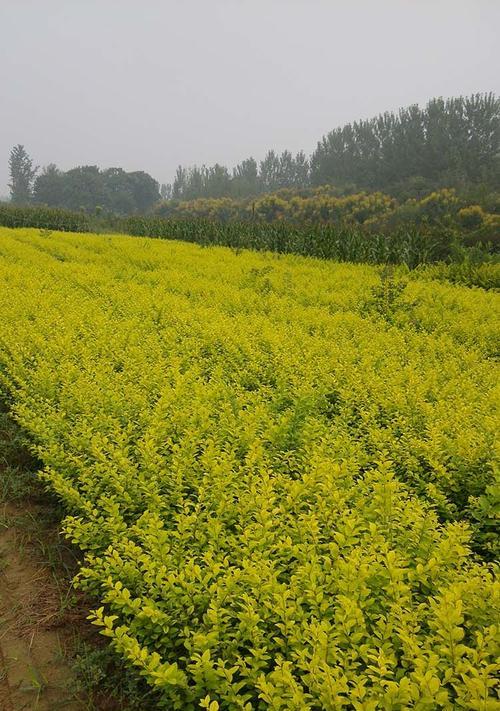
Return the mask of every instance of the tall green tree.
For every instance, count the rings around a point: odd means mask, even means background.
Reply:
[[[50,206],[62,206],[62,192],[64,181],[64,174],[59,170],[55,164],[50,164],[43,168],[42,172],[37,176],[34,182],[33,193],[33,201]]]
[[[160,187],[160,195],[162,200],[168,200],[172,199],[173,187],[171,183],[162,183]]]
[[[311,159],[311,185],[336,184],[340,186],[352,183],[358,187],[385,190],[399,184],[421,178],[432,188],[447,186],[461,187],[481,182],[495,188],[500,182],[500,99],[490,93],[448,99],[434,98],[423,108],[414,105],[394,113],[385,113],[369,120],[356,122],[335,129],[321,139]]]
[[[157,181],[144,171],[132,171],[134,172],[125,173],[132,198],[133,208],[135,212],[144,213],[149,211],[152,207],[160,198],[160,187]]]
[[[206,196],[212,198],[218,198],[230,195],[231,189],[231,177],[227,168],[217,163],[213,166],[209,167],[206,176]]]
[[[280,179],[282,168],[280,157],[274,150],[269,150],[264,158],[260,163],[260,169],[259,174],[262,187],[264,191],[269,192],[276,190],[284,186],[280,184]]]
[[[33,162],[22,144],[18,144],[12,148],[9,159],[9,166],[10,180],[9,184],[11,201],[16,204],[25,204],[31,201],[34,181],[38,168],[33,166]]]
[[[237,165],[233,170],[233,174],[231,184],[231,192],[234,197],[244,197],[257,195],[261,189],[258,171],[258,165],[254,158],[250,157]]]
[[[185,197],[188,179],[188,171],[183,166],[179,165],[177,168],[172,188],[172,195],[173,199],[181,199]]]

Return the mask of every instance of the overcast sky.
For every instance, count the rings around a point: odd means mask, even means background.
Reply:
[[[85,164],[147,170],[160,182],[170,182],[178,164],[221,162],[231,166],[247,156],[262,158],[268,148],[312,151],[320,137],[335,126],[440,95],[449,96],[482,91],[500,92],[500,0],[0,0],[0,195],[7,192],[9,151],[14,144],[22,143],[40,166],[53,162],[63,169]]]

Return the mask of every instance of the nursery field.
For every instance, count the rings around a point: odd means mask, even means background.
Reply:
[[[499,589],[497,570],[500,488],[498,473],[499,293],[420,279],[409,271],[143,238],[0,228],[0,389],[42,464],[41,478],[65,505],[63,531],[85,554],[77,580],[96,602],[91,617],[117,652],[158,691],[157,709],[375,710],[498,709]]]

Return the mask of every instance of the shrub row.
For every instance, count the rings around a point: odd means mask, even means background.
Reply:
[[[397,270],[380,278],[379,269],[306,259],[123,237],[58,235],[2,231],[0,287],[0,378],[13,397],[13,410],[45,465],[43,477],[68,508],[63,530],[86,553],[78,583],[101,599],[93,617],[115,648],[160,692],[159,709],[339,711],[494,709],[498,648],[498,585],[493,566],[478,562],[471,545],[487,560],[498,553],[494,524],[498,490],[495,448],[498,369],[491,357],[497,345],[497,294],[417,280],[404,283]]]

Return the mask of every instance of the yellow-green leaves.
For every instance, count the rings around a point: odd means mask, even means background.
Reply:
[[[497,369],[491,357],[497,333],[494,311],[498,295],[412,280],[404,290],[412,309],[366,309],[380,278],[376,269],[301,259],[118,237],[54,235],[48,240],[29,230],[3,231],[0,270],[0,379],[12,396],[12,407],[44,465],[43,477],[66,505],[65,533],[86,553],[77,583],[97,596],[101,604],[92,619],[119,652],[160,692],[163,706],[170,709],[312,709],[317,710],[494,709],[498,643],[499,593],[495,570],[487,563],[495,556],[497,503]]]

